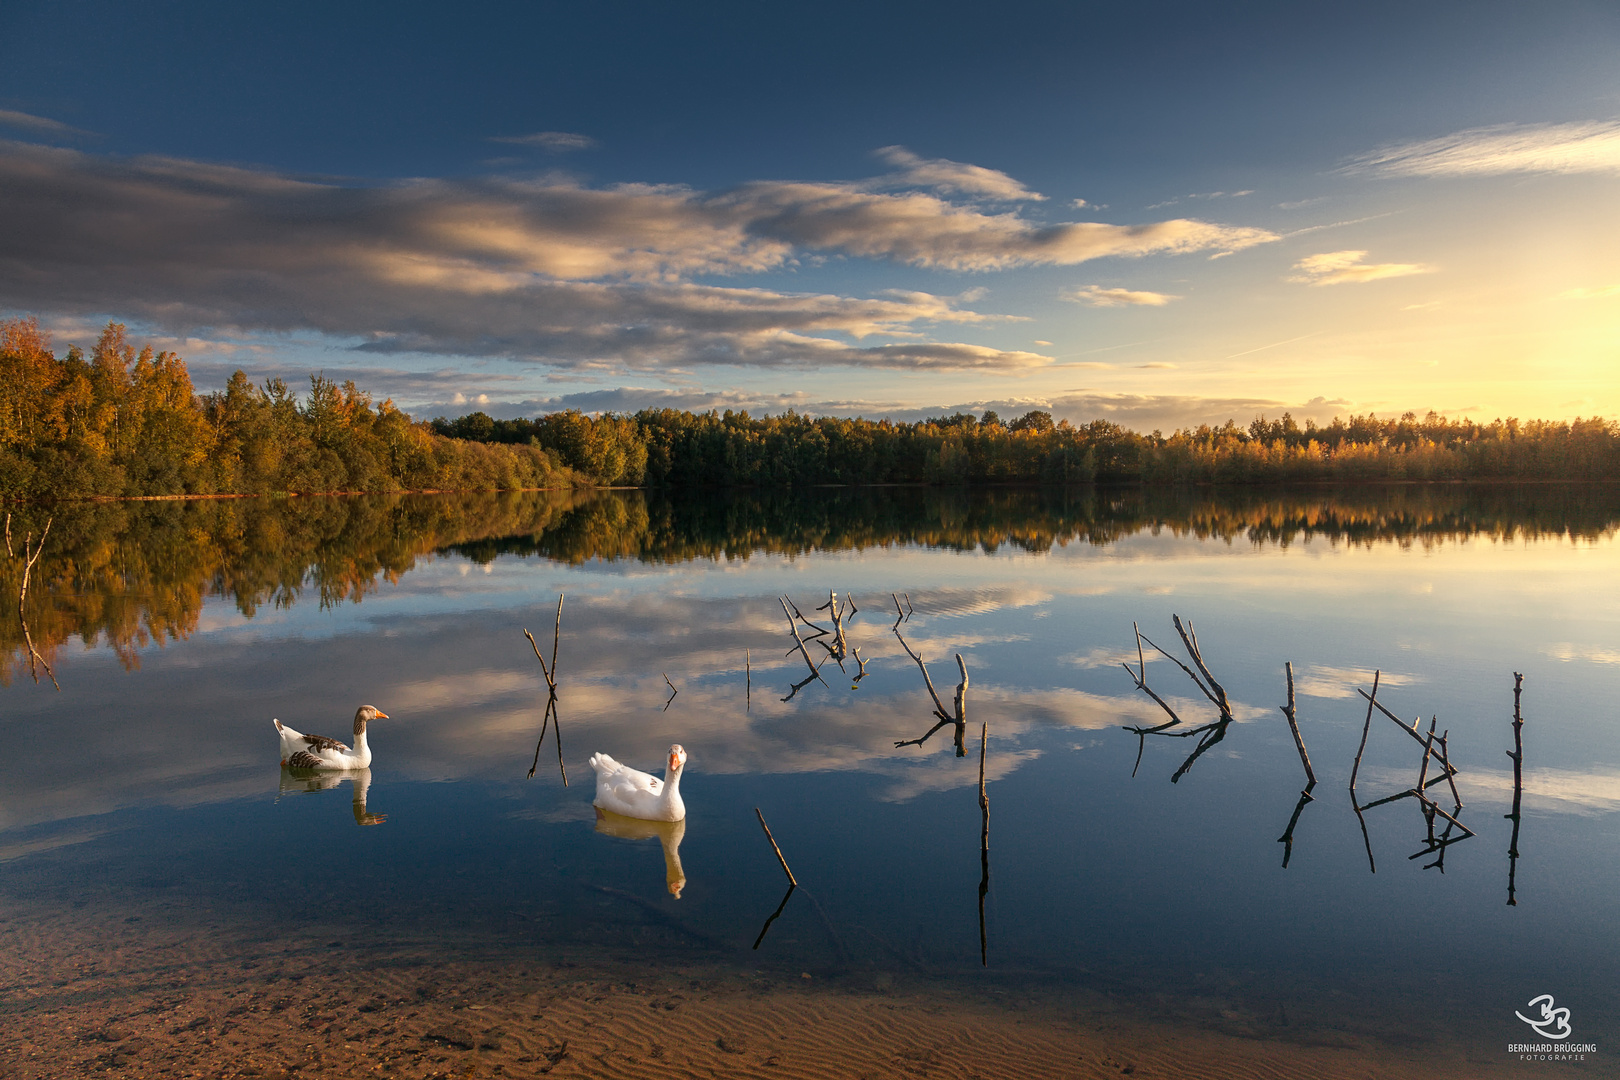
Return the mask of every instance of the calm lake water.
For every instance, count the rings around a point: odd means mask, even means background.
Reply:
[[[276,929],[339,922],[366,939],[592,954],[623,964],[705,961],[837,977],[874,973],[1102,990],[1150,1006],[1332,1025],[1346,1018],[1397,1041],[1442,1029],[1477,1042],[1482,1060],[1538,1035],[1514,1014],[1550,993],[1579,1041],[1620,1056],[1620,550],[1620,492],[1611,488],[1409,488],[1222,493],[821,491],[792,496],[437,496],[13,508],[5,586],[8,683],[0,692],[0,895],[15,903],[131,905],[173,897]],[[1461,811],[1443,782],[1427,793],[1473,837],[1406,798],[1356,814],[1348,787],[1376,669],[1380,703],[1447,734]],[[1167,718],[1120,665],[1137,657],[1132,625],[1185,662],[1172,615],[1194,626],[1205,662],[1230,697],[1234,723],[1175,784],[1170,779],[1199,740],[1148,736],[1122,730]],[[672,741],[688,749],[685,829],[614,837],[593,813],[592,751],[655,771]],[[369,773],[319,779],[281,769],[272,719],[346,740],[356,706],[378,705]],[[1423,747],[1375,712],[1356,784],[1363,805],[1417,783]],[[824,626],[830,589],[844,608],[850,657],[809,682],[778,596]],[[949,726],[920,746],[895,746],[930,729],[933,703],[905,644],[920,653],[948,709],[961,655],[968,669],[966,756],[956,755]],[[547,694],[525,627],[550,655],[559,594],[565,594],[557,656],[564,784],[550,733],[529,779]],[[1147,682],[1193,727],[1217,716],[1182,669],[1148,648]],[[1522,672],[1525,763],[1513,906],[1509,900],[1514,672]],[[27,631],[61,685],[32,678],[16,609],[25,535],[35,542],[48,517],[52,527],[29,581]],[[1293,665],[1300,730],[1319,781],[1283,844],[1305,777],[1283,713],[1285,661]],[[979,725],[986,725],[991,868],[981,916]],[[802,885],[753,948],[786,883],[753,812],[758,807]]]

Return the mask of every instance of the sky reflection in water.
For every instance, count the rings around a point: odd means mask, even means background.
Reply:
[[[992,876],[987,902],[991,965],[1061,978],[1188,986],[1215,970],[1320,994],[1340,985],[1356,1008],[1375,1008],[1383,979],[1435,998],[1447,1024],[1551,991],[1584,1022],[1582,1038],[1615,1034],[1620,756],[1611,734],[1620,645],[1613,512],[1586,504],[1560,539],[1556,508],[1529,507],[1526,536],[1491,522],[1421,535],[1399,514],[1388,539],[1329,524],[1308,537],[1249,526],[1197,536],[1198,508],[1125,514],[1112,538],[1102,495],[1079,510],[1091,530],[1051,543],[1051,501],[1027,495],[996,510],[899,494],[908,532],[748,555],[747,527],[723,537],[718,554],[686,560],[670,537],[704,534],[675,510],[619,505],[607,517],[630,524],[549,558],[539,550],[597,509],[467,508],[461,535],[425,532],[407,568],[381,572],[360,602],[260,604],[250,617],[224,597],[202,600],[185,637],[140,649],[136,671],[103,646],[57,650],[58,694],[13,667],[3,721],[10,746],[0,771],[0,888],[76,889],[91,876],[115,895],[169,888],[365,914],[379,932],[470,932],[644,949],[644,923],[671,919],[687,942],[746,954],[785,885],[752,812],[761,806],[808,896],[792,898],[752,959],[823,969],[854,965],[968,972],[979,965],[977,754],[955,758],[948,728],[920,747],[893,746],[928,730],[932,703],[894,633],[893,592],[907,594],[916,614],[901,627],[948,703],[959,652],[972,675],[968,721],[989,724]],[[1421,870],[1425,820],[1410,799],[1366,813],[1375,875],[1345,789],[1375,668],[1390,709],[1447,728],[1467,825],[1479,835],[1447,849],[1445,873]],[[1119,728],[1163,718],[1118,665],[1134,656],[1131,622],[1170,649],[1172,612],[1195,624],[1205,657],[1234,700],[1233,730],[1176,785],[1167,782],[1191,743],[1150,739],[1135,780],[1136,739]],[[596,749],[652,771],[673,741],[688,747],[687,820],[670,836],[598,822],[586,758]],[[278,769],[271,718],[341,738],[358,704],[378,704],[370,775],[318,779]],[[853,659],[783,702],[804,671],[776,597],[785,593],[812,619],[832,588],[859,604],[848,633],[869,668],[857,686]],[[562,787],[549,737],[535,779],[526,781],[545,693],[524,626],[549,647],[558,592],[566,593],[559,658],[563,749],[572,786]],[[1513,671],[1526,673],[1527,765],[1517,907],[1505,907]],[[1364,803],[1412,785],[1420,756],[1410,739],[1376,717],[1357,787]],[[1301,727],[1320,781],[1298,822],[1288,869],[1279,843],[1305,782],[1280,706],[1285,659],[1295,665]],[[1149,662],[1149,681],[1189,721],[1214,716],[1184,675],[1163,659]],[[1274,519],[1303,521],[1316,495],[1280,503]],[[1041,543],[983,545],[1001,526]],[[825,511],[833,522],[869,517],[865,503]]]

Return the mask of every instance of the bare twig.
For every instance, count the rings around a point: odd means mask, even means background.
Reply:
[[[1285,662],[1288,700],[1287,704],[1281,708],[1287,720],[1308,780],[1307,790],[1317,782],[1297,721],[1295,691],[1291,662]]]
[[[1384,707],[1382,703],[1378,703],[1365,691],[1358,688],[1358,693],[1369,700],[1371,705],[1393,722],[1403,731],[1421,745],[1425,743],[1425,737],[1419,730],[1416,722],[1409,724],[1401,719]]]
[[[1364,808],[1359,805],[1356,799],[1355,790],[1351,786],[1349,793],[1353,809],[1358,819],[1364,841],[1365,848],[1369,859],[1370,872],[1376,874],[1376,866],[1370,842],[1370,838],[1363,813]]]
[[[809,655],[803,640],[798,633],[797,626],[792,615],[788,609],[790,602],[785,598],[779,597],[784,613],[788,620],[790,631],[795,641],[798,650],[803,657],[813,677],[820,679],[818,668]]]
[[[772,924],[782,913],[791,897],[797,888],[796,884],[790,884],[777,908],[766,920],[752,948],[758,950]]]
[[[791,886],[797,887],[798,883],[793,873],[789,867],[764,818],[758,807],[755,807],[756,815],[773,850]]]
[[[56,690],[60,691],[60,686],[49,663],[33,644],[26,618],[26,599],[33,568],[43,553],[44,545],[54,518],[47,519],[38,547],[30,551],[31,530],[25,535],[23,558],[24,564],[18,599],[18,611],[19,623],[28,653],[30,674],[34,682],[38,684],[38,668],[43,667]],[[8,556],[15,558],[11,545],[10,526],[10,516],[8,513],[5,526]]]
[[[1291,856],[1295,828],[1307,803],[1315,800],[1310,791],[1316,786],[1313,778],[1302,791],[1284,834],[1276,841],[1285,845],[1285,853],[1283,858],[1282,867],[1287,869]]]
[[[745,712],[751,712],[751,649],[745,649]]]
[[[1523,755],[1522,734],[1523,721],[1521,707],[1522,673],[1514,672],[1514,714],[1512,723],[1515,747],[1506,753],[1514,761],[1514,792],[1511,812],[1504,816],[1513,822],[1509,851],[1508,906],[1516,906],[1516,864],[1519,857],[1518,844],[1521,820],[1522,776]]]
[[[1367,696],[1368,700],[1368,707],[1363,732],[1349,783],[1349,789],[1354,795],[1359,768],[1370,731],[1370,721],[1375,704],[1381,671],[1376,669],[1372,694]]]
[[[979,764],[978,800],[982,815],[981,836],[981,880],[978,891],[978,907],[982,966],[987,966],[987,937],[984,902],[989,886],[989,804],[985,784],[985,763],[987,744],[987,724],[981,724],[981,743]],[[964,683],[967,676],[964,669]]]
[[[1198,668],[1197,672],[1158,645],[1140,631],[1139,626],[1133,622],[1139,660],[1138,670],[1133,671],[1128,664],[1122,664],[1139,689],[1155,701],[1170,719],[1166,723],[1152,727],[1126,726],[1139,737],[1139,750],[1132,776],[1139,767],[1147,735],[1157,734],[1172,738],[1199,737],[1199,743],[1170,779],[1176,783],[1205,752],[1223,740],[1234,718],[1225,690],[1210,672],[1202,657],[1200,647],[1190,622],[1184,626],[1178,615],[1172,615],[1173,623],[1189,656]],[[1144,642],[1180,668],[1218,709],[1218,719],[1211,723],[1180,731],[1168,730],[1181,725],[1181,718],[1165,700],[1147,685],[1145,663],[1142,647]]]
[[[927,688],[935,705],[935,714],[945,723],[951,723],[955,722],[954,718],[946,711],[933,685],[930,677],[922,658],[919,653],[913,651],[896,629],[895,635],[907,653],[917,664],[923,675]]]
[[[787,603],[792,605],[793,614],[808,627],[816,631],[816,636],[824,636],[831,632],[823,628],[807,619],[792,602],[789,598]]]
[[[543,675],[550,690],[555,692],[556,684],[551,671],[539,649],[532,634],[525,628],[523,632],[530,643],[536,657],[542,668]]]
[[[666,673],[661,673],[665,682],[669,687],[671,691],[670,695],[664,706],[663,711],[667,712],[676,695],[678,694],[678,690],[669,679]]]
[[[918,739],[897,741],[894,746],[921,745],[943,726],[954,725],[954,740],[956,756],[965,757],[965,723],[966,695],[969,683],[969,679],[964,659],[957,653],[956,658],[962,679],[956,688],[954,700],[955,716],[946,710],[933,685],[926,666],[919,653],[913,651],[896,628],[893,632],[909,656],[916,662],[924,677],[926,686],[934,703],[934,716],[939,720],[930,730]]]
[[[560,625],[564,599],[564,594],[560,593],[557,607],[551,663],[549,667],[532,634],[525,627],[524,632],[541,667],[548,689],[548,698],[543,719],[542,730],[536,745],[534,757],[527,777],[532,778],[537,770],[539,753],[547,731],[548,724],[554,728],[560,777],[565,786],[569,786],[561,743],[560,714],[558,710],[558,689],[556,680],[558,669],[558,653],[560,641]]]

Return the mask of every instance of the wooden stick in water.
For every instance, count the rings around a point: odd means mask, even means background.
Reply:
[[[756,815],[773,850],[791,886],[797,887],[798,883],[795,878],[758,807],[755,807]]]
[[[1521,820],[1522,774],[1523,755],[1522,738],[1523,721],[1521,708],[1522,674],[1515,671],[1513,728],[1515,745],[1514,750],[1505,752],[1514,761],[1514,793],[1511,813],[1503,816],[1513,821],[1509,851],[1508,906],[1516,906],[1516,863],[1519,856],[1518,843]]]
[[[989,804],[985,784],[985,763],[987,743],[987,724],[981,724],[981,748],[979,766],[978,799],[982,814],[981,837],[981,880],[978,891],[978,908],[982,966],[987,966],[987,935],[985,913],[985,902],[989,881]]]
[[[1308,786],[1314,786],[1316,779],[1297,721],[1295,691],[1291,662],[1285,662],[1288,700],[1287,705],[1282,708],[1289,725],[1308,780]]]
[[[745,649],[745,712],[751,712],[751,649]]]
[[[1369,702],[1362,737],[1355,760],[1349,785],[1353,800],[1359,768],[1370,731],[1370,723],[1379,683],[1381,671],[1375,669],[1375,676],[1372,694],[1367,696]],[[1369,841],[1369,858],[1371,858],[1370,845]],[[1363,830],[1365,834],[1365,826],[1363,821]]]
[[[755,951],[759,949],[771,925],[782,913],[797,887],[795,884],[790,884],[778,907],[766,920],[752,947]]]

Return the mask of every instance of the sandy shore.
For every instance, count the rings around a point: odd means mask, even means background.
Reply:
[[[1212,1002],[1188,1001],[1176,1015],[1146,1015],[1142,1003],[1099,992],[1022,991],[1016,979],[981,986],[871,972],[831,978],[706,963],[638,967],[573,951],[571,955],[461,956],[442,939],[356,943],[350,928],[304,924],[288,936],[269,925],[190,917],[177,905],[153,905],[134,914],[11,908],[0,917],[0,1078],[22,1080],[101,1075],[133,1077],[926,1077],[949,1078],[1116,1077],[1307,1080],[1597,1075],[1603,1065],[1519,1064],[1495,1046],[1466,1048],[1439,1040],[1400,1047],[1347,1025],[1249,1016]]]

